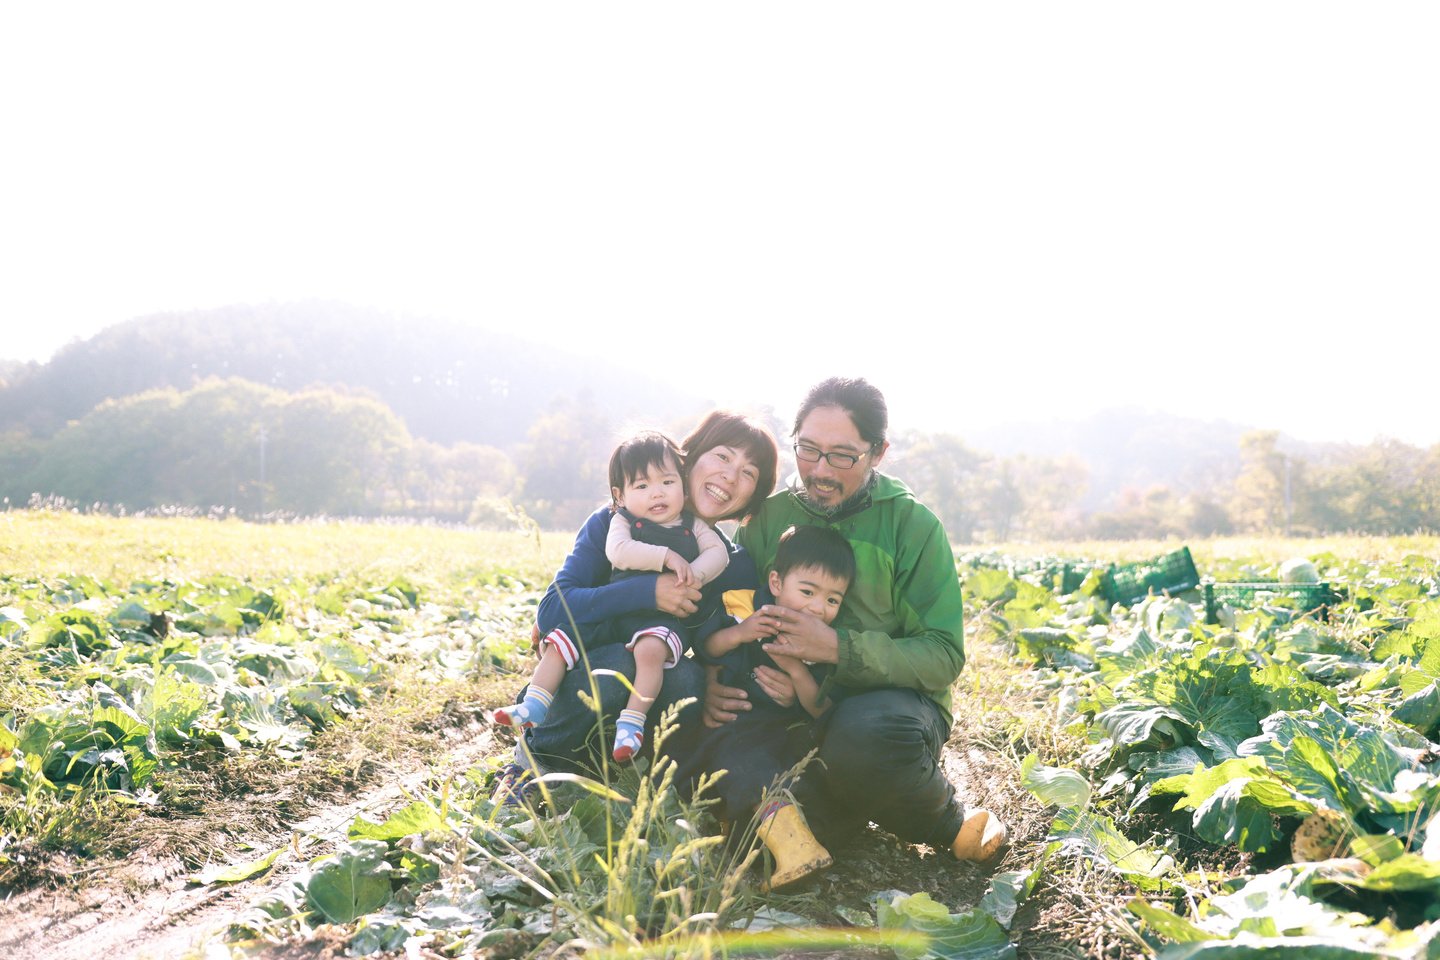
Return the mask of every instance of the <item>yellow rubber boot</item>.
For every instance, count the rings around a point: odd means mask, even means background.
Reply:
[[[1005,844],[1008,836],[1008,831],[1004,823],[984,809],[975,809],[967,813],[950,849],[957,859],[983,863],[991,860],[998,856]]]
[[[768,882],[762,885],[761,892],[766,893],[793,884],[830,866],[833,860],[828,851],[816,840],[794,805],[787,803],[779,806],[760,823],[757,829],[757,835],[767,848],[774,859],[774,869]]]

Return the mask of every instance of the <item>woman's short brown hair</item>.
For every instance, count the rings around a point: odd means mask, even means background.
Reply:
[[[682,442],[687,473],[689,468],[702,455],[717,446],[727,446],[743,450],[757,467],[756,489],[750,500],[725,519],[748,519],[775,488],[778,471],[778,454],[776,442],[771,431],[750,417],[730,411],[714,410],[706,416]]]

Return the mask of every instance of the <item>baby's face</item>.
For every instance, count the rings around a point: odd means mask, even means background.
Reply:
[[[680,516],[684,506],[685,498],[684,487],[679,468],[672,458],[667,456],[662,466],[651,465],[646,472],[627,481],[624,489],[617,498],[622,506],[638,518],[643,518],[655,523],[665,524],[673,521]]]
[[[848,580],[837,577],[817,567],[794,567],[782,578],[772,570],[770,574],[770,587],[778,605],[817,616],[826,624],[830,624],[838,613],[849,585]]]

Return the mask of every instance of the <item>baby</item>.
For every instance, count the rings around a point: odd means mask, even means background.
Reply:
[[[730,559],[725,544],[709,526],[685,510],[685,482],[682,456],[674,441],[660,433],[644,432],[621,443],[611,456],[609,471],[613,516],[605,548],[614,580],[644,572],[672,571],[681,583],[700,588],[723,572]],[[688,648],[687,623],[672,615],[652,610],[622,616],[599,634],[598,642],[624,642],[635,655],[636,668],[632,693],[618,720],[612,755],[618,763],[630,761],[643,745],[646,715],[661,686],[663,671],[678,662]],[[542,724],[565,673],[580,661],[578,640],[561,631],[553,631],[541,640],[541,658],[522,702],[493,711],[496,722],[526,729]]]

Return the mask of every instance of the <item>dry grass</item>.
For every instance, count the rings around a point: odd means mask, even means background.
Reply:
[[[429,580],[437,576],[462,579],[502,568],[512,571],[528,582],[541,586],[551,577],[572,539],[565,535],[488,532],[414,525],[392,525],[315,521],[285,524],[256,524],[243,521],[190,518],[119,518],[41,510],[0,512],[0,574],[45,578],[76,572],[121,583],[140,578],[182,577],[199,579],[222,574],[237,577],[307,577],[338,571]]]
[[[1051,690],[1037,686],[1037,675],[1023,667],[1005,647],[971,638],[967,642],[968,663],[955,689],[956,726],[945,761],[948,774],[958,786],[967,805],[982,805],[1000,815],[1010,827],[1010,847],[998,870],[1030,869],[1043,856],[1052,816],[1020,783],[1019,768],[1024,757],[1034,752],[1045,765],[1073,765],[1086,745],[1083,739],[1063,729],[1057,721]],[[1051,859],[1034,893],[1017,915],[1011,932],[1020,956],[1042,960],[1095,957],[1123,960],[1149,956],[1123,906],[1134,894],[1134,887],[1115,875],[1076,861]]]

